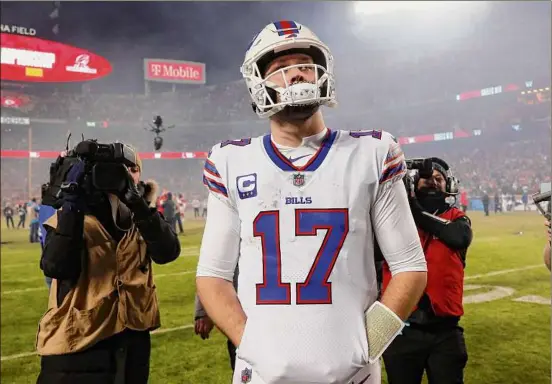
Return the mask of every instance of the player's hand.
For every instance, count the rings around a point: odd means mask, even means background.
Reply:
[[[205,316],[195,320],[195,325],[194,329],[196,335],[200,335],[203,340],[208,339],[209,335],[212,330],[214,326],[214,324],[211,319],[207,316]]]
[[[551,223],[547,220],[545,220],[545,225],[547,228],[547,237],[549,242],[552,242],[552,238]]]

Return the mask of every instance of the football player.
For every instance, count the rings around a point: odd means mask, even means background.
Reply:
[[[426,263],[402,181],[406,168],[403,152],[393,136],[383,131],[342,131],[327,129],[319,107],[336,105],[333,58],[328,47],[304,25],[291,21],[279,21],[266,26],[249,44],[241,70],[257,116],[270,119],[270,134],[252,139],[230,140],[214,146],[205,164],[203,181],[209,189],[208,214],[202,242],[196,280],[198,294],[209,316],[223,333],[238,347],[233,383],[269,384],[302,383],[381,383],[379,356],[400,331],[423,291],[426,283]],[[377,285],[374,261],[374,236],[392,272],[393,278],[381,301],[377,301]],[[238,294],[232,284],[235,265],[239,265]]]

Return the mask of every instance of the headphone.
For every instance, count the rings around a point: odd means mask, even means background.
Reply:
[[[456,195],[460,192],[458,187],[460,182],[452,173],[448,164],[443,160],[439,158],[435,157],[431,157],[430,159],[433,165],[433,169],[438,171],[442,173],[446,178],[446,182],[445,193],[449,195]]]

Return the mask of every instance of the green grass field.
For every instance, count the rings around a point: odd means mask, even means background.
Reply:
[[[540,384],[550,383],[551,360],[550,351],[550,275],[542,263],[542,250],[545,240],[543,219],[535,213],[518,213],[487,217],[474,212],[472,218],[475,235],[473,244],[468,253],[466,284],[480,286],[466,291],[466,301],[476,301],[465,305],[465,316],[461,323],[465,329],[469,357],[465,381],[469,384]],[[225,338],[216,330],[209,339],[204,341],[193,334],[194,279],[203,222],[188,220],[185,225],[186,235],[181,237],[182,247],[181,257],[170,265],[154,267],[160,301],[162,328],[152,338],[153,342],[150,383],[158,384],[228,384],[231,376],[226,349]],[[28,244],[28,230],[7,230],[3,227],[1,253],[1,383],[35,383],[39,368],[39,358],[33,354],[37,323],[47,307],[47,290],[39,267],[40,245]],[[541,296],[545,303],[513,301],[523,296]],[[498,299],[488,301],[474,300],[474,294],[497,294]]]

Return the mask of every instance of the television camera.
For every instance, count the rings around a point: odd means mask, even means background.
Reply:
[[[409,197],[413,195],[414,193],[417,181],[421,178],[428,178],[432,177],[433,171],[433,162],[431,158],[416,158],[412,159],[406,159],[407,172],[403,180]]]
[[[133,148],[122,143],[101,144],[94,140],[83,140],[72,149],[64,151],[50,166],[50,181],[42,186],[42,200],[45,205],[50,205],[57,209],[62,206],[62,193],[75,193],[79,188],[83,188],[83,193],[90,194],[96,191],[113,193],[121,191],[128,186],[128,172],[127,167],[137,166],[137,154]],[[67,183],[66,179],[70,168],[79,161],[83,161],[85,165],[84,177],[81,183]]]
[[[442,159],[435,157],[428,158],[415,158],[406,160],[406,163],[408,172],[404,179],[403,179],[409,196],[412,196],[415,190],[415,186],[420,178],[426,179],[431,178],[433,174],[433,170],[438,170],[443,174],[446,180],[445,190],[444,192],[449,200],[454,201],[456,196],[459,192],[459,181],[453,174],[448,164]]]
[[[155,150],[160,150],[163,144],[163,139],[160,135],[160,134],[168,129],[170,129],[174,128],[174,125],[167,127],[163,127],[163,121],[162,116],[158,115],[154,117],[153,121],[150,125],[149,129],[147,128],[143,128],[146,130],[155,133],[154,142],[154,146]]]

